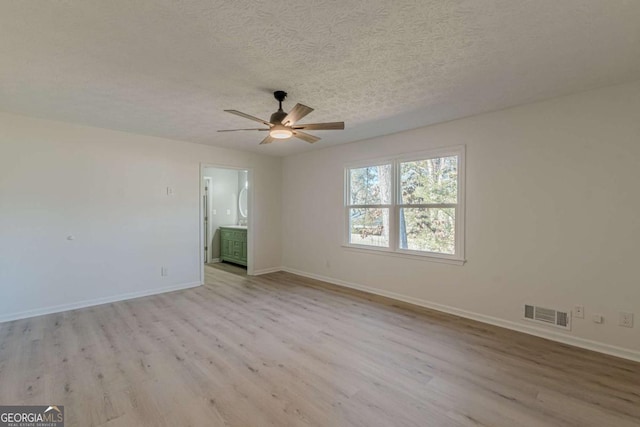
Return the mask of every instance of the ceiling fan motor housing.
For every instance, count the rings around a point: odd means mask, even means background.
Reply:
[[[279,110],[271,115],[270,123],[276,124],[280,124],[287,115],[282,109],[282,103],[288,94],[284,91],[278,90],[273,93],[274,97],[279,103]]]
[[[287,115],[288,114],[281,109],[271,115],[270,119],[270,123],[276,124],[280,124],[282,121]]]

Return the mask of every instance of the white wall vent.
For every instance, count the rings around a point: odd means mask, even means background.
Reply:
[[[524,305],[524,319],[527,320],[569,330],[571,329],[570,320],[570,312],[541,307],[532,305]]]

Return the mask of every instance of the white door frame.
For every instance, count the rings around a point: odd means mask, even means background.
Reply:
[[[230,169],[230,170],[247,171],[248,191],[248,208],[247,223],[248,227],[247,236],[247,275],[254,275],[254,191],[253,168],[220,164],[204,163],[200,163],[199,184],[199,220],[199,231],[200,235],[199,239],[200,243],[199,247],[200,271],[200,278],[201,284],[204,284],[204,267],[205,263],[204,256],[204,213],[203,201],[204,189],[204,169],[207,168]]]
[[[210,177],[203,177],[204,185],[209,188],[208,192],[202,193],[207,195],[206,202],[202,201],[203,205],[203,214],[203,225],[205,216],[207,219],[205,228],[203,228],[204,237],[210,240],[212,236],[208,233],[212,230],[210,230],[211,220],[211,202],[210,198],[211,186],[211,182],[212,182]],[[203,246],[207,248],[205,255],[204,254],[205,263],[209,263],[213,257],[211,257],[212,247],[209,241],[204,241]]]

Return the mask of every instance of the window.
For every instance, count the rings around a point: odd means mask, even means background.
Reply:
[[[464,147],[456,147],[350,166],[346,168],[345,182],[346,245],[354,248],[371,249],[399,254],[430,257],[462,263],[464,258],[464,187]]]

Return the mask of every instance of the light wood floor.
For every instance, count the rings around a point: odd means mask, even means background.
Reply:
[[[206,267],[208,286],[52,315],[0,324],[0,404],[64,404],[68,426],[446,426],[640,426],[640,365],[435,312],[416,308],[281,272],[255,278],[245,277]]]
[[[247,276],[247,268],[243,266],[232,263],[226,262],[218,262],[216,263],[206,264],[207,266],[215,269],[224,271],[241,276]]]

